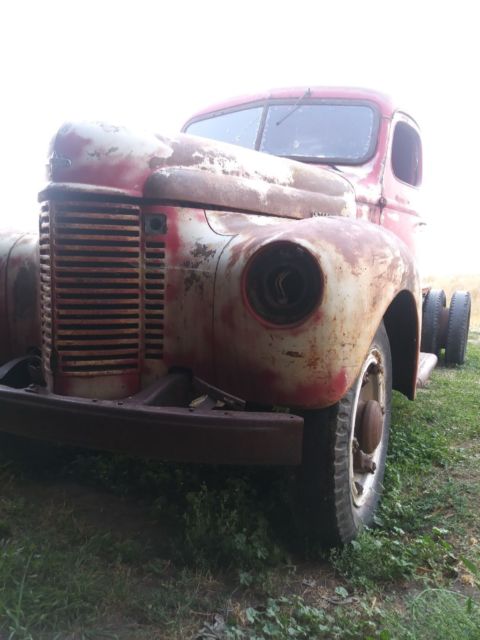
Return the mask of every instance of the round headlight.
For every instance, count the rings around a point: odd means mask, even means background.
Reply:
[[[247,268],[245,280],[245,291],[247,299],[253,311],[265,321],[278,325],[290,325],[305,319],[318,304],[322,296],[323,284],[322,276],[318,263],[309,252],[302,247],[290,242],[277,242],[263,248],[253,256]]]

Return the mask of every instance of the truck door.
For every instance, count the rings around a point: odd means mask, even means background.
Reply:
[[[382,201],[381,224],[399,236],[407,245],[415,257],[417,253],[417,238],[420,227],[424,225],[419,213],[419,188],[422,178],[422,152],[421,141],[418,128],[412,119],[400,112],[396,112],[392,119],[388,149],[382,185]]]

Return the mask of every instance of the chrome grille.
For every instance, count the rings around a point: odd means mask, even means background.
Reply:
[[[50,229],[50,213],[48,204],[43,204],[40,215],[39,243],[40,257],[40,301],[42,309],[41,320],[41,325],[43,348],[43,363],[46,370],[51,371],[52,339],[52,307],[51,292],[52,288],[51,277]]]
[[[44,217],[45,230],[43,246],[49,247],[41,258],[45,364],[52,373],[80,376],[96,373],[111,374],[138,371],[140,363],[141,338],[140,225],[140,209],[133,204],[87,203],[56,203],[50,205],[50,225],[47,230],[48,219]],[[46,241],[50,231],[50,243]]]

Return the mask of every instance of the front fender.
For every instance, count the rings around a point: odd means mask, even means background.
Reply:
[[[34,347],[40,348],[40,318],[38,294],[39,264],[38,235],[19,232],[1,231],[0,236],[0,364],[13,358],[22,356]]]
[[[340,399],[352,385],[357,376],[372,339],[390,304],[401,291],[410,291],[416,303],[417,313],[421,308],[421,293],[418,274],[413,259],[406,246],[392,233],[370,222],[333,217],[269,223],[254,219],[211,212],[208,220],[218,230],[237,234],[225,249],[218,265],[215,289],[214,328],[215,369],[217,384],[227,391],[253,402],[303,408],[319,408],[331,405]],[[297,242],[317,259],[324,276],[324,290],[322,302],[301,325],[289,328],[268,326],[252,315],[243,300],[242,277],[246,265],[255,252],[264,246],[277,241]]]

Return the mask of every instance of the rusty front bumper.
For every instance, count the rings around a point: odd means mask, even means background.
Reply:
[[[20,389],[0,384],[0,431],[63,444],[122,452],[136,456],[179,462],[250,465],[298,465],[302,460],[303,417],[285,413],[220,410],[148,405],[148,398],[143,402],[94,400],[61,396],[50,393],[45,388],[34,385]]]

